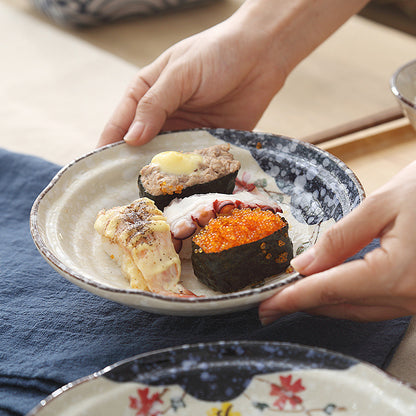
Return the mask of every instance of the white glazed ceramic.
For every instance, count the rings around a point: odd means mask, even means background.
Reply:
[[[140,355],[108,367],[90,376],[66,385],[41,402],[28,416],[112,416],[116,415],[131,416],[267,416],[271,415],[328,416],[408,416],[416,414],[416,391],[387,375],[376,367],[346,356],[321,349],[277,342],[224,342],[178,347]]]
[[[255,183],[257,187],[278,200],[290,225],[289,233],[294,245],[294,252],[298,253],[314,242],[323,230],[349,212],[362,200],[364,193],[354,174],[341,162],[333,156],[308,144],[282,137],[257,133],[226,130],[198,130],[163,134],[141,147],[132,147],[120,142],[92,152],[78,159],[61,169],[35,201],[31,214],[31,233],[38,250],[50,265],[68,280],[89,291],[102,297],[137,308],[158,313],[194,316],[225,313],[249,308],[257,304],[285,286],[301,278],[297,273],[283,274],[269,279],[263,285],[228,294],[213,292],[200,283],[193,274],[190,261],[182,261],[182,277],[183,285],[201,297],[189,298],[169,297],[147,292],[131,289],[116,263],[104,252],[99,235],[94,231],[93,224],[99,210],[129,203],[138,197],[137,179],[140,168],[149,162],[154,155],[160,151],[176,149],[188,151],[216,144],[222,139],[232,143],[232,153],[243,163],[239,175],[241,183]]]
[[[399,103],[404,113],[408,118],[413,127],[416,129],[416,59],[404,65],[397,70],[392,77],[390,83],[392,91]]]

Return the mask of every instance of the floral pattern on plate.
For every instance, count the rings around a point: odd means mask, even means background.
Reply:
[[[228,313],[249,308],[258,304],[285,286],[303,277],[292,271],[268,278],[261,284],[224,295],[213,291],[198,281],[194,275],[189,259],[182,261],[181,280],[186,288],[199,296],[192,298],[181,298],[131,289],[117,264],[104,252],[101,241],[93,226],[97,214],[101,209],[128,204],[138,198],[137,178],[140,168],[149,162],[156,153],[168,150],[190,151],[224,142],[230,142],[232,154],[242,163],[237,185],[244,188],[255,186],[275,199],[283,209],[283,215],[289,223],[289,234],[297,255],[315,241],[323,231],[358,205],[364,197],[364,192],[357,178],[340,160],[326,152],[306,143],[285,137],[253,132],[217,129],[202,129],[161,134],[141,148],[129,146],[122,142],[106,146],[81,157],[61,169],[35,201],[31,213],[31,233],[37,248],[49,264],[68,280],[99,296],[140,309],[158,313],[191,316]]]
[[[331,415],[354,416],[407,416],[416,412],[416,391],[385,374],[381,370],[352,358],[321,349],[284,343],[243,341],[239,342],[221,342],[209,344],[187,345],[138,356],[108,367],[102,371],[63,387],[41,403],[28,416],[48,416],[60,414],[62,409],[74,416],[108,416],[116,414],[128,416],[155,416],[166,415],[189,416],[266,416],[275,414],[308,416]]]
[[[312,224],[332,218],[336,221],[340,219],[352,208],[360,203],[364,195],[362,187],[355,175],[343,162],[326,152],[310,144],[285,137],[262,133],[252,133],[241,131],[220,129],[208,130],[215,136],[249,151],[265,172],[276,180],[277,187],[286,195],[290,195],[292,208],[295,216],[301,221]],[[342,197],[340,193],[341,189],[346,193]]]

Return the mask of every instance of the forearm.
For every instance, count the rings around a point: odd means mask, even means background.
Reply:
[[[230,19],[236,25],[256,39],[256,43],[265,48],[265,66],[274,67],[288,75],[293,69],[297,65],[353,15],[360,11],[369,0],[246,0],[240,8]]]

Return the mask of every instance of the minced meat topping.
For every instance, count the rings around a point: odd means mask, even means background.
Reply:
[[[202,155],[202,160],[197,169],[188,175],[173,175],[162,172],[159,166],[155,164],[150,164],[143,167],[140,172],[140,179],[147,192],[155,196],[165,194],[179,193],[184,189],[194,185],[210,182],[227,175],[240,169],[241,165],[239,161],[235,160],[232,154],[229,152],[230,148],[230,144],[220,144],[208,148],[197,150],[191,153]]]

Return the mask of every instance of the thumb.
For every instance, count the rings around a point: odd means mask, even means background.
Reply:
[[[393,219],[393,209],[387,209],[385,205],[385,210],[380,210],[380,198],[378,197],[369,197],[359,206],[329,229],[318,241],[314,246],[292,260],[291,265],[300,273],[306,275],[314,274],[338,265],[342,263],[367,245],[375,238],[379,237],[384,229]]]

